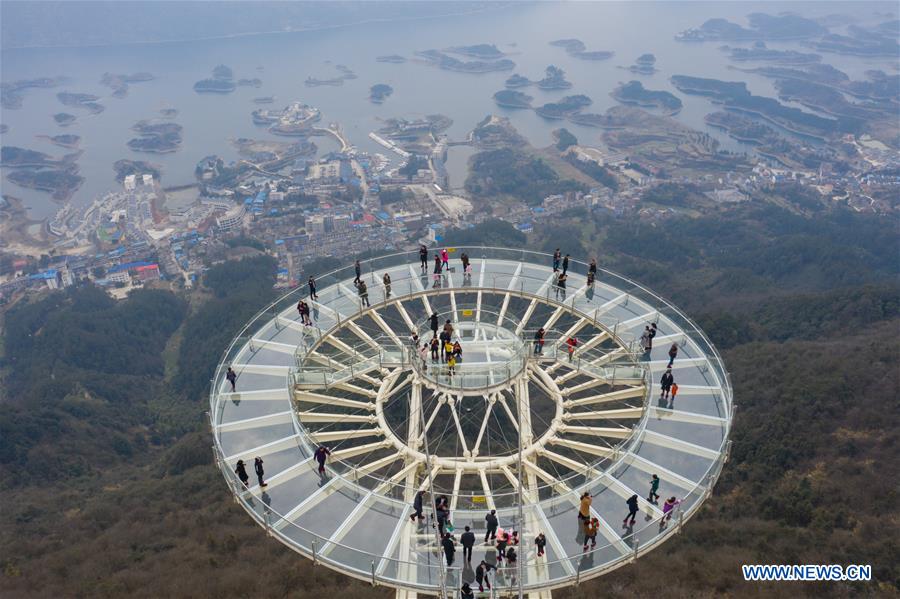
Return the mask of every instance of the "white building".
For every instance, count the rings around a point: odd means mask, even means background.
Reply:
[[[124,180],[124,188],[129,191],[133,191],[136,186],[136,175],[132,174],[126,176]]]
[[[244,218],[246,211],[244,205],[242,204],[232,208],[222,215],[216,218],[217,226],[222,230],[228,230],[241,227],[243,224]]]
[[[142,178],[143,185],[147,186],[151,186],[153,183],[153,178],[152,174],[144,174],[143,173]]]

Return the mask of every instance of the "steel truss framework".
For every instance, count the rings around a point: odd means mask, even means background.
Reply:
[[[346,269],[321,277],[317,300],[307,299],[315,321],[304,326],[294,306],[301,294],[289,294],[259,314],[232,343],[213,380],[210,415],[216,458],[238,501],[272,534],[297,551],[345,573],[398,588],[398,596],[413,597],[417,593],[447,594],[475,576],[461,558],[446,568],[434,529],[410,519],[412,499],[418,490],[448,497],[456,529],[468,524],[483,540],[485,511],[496,509],[502,526],[519,531],[523,540],[518,565],[497,570],[493,592],[548,597],[550,590],[605,573],[645,553],[678,529],[708,495],[728,455],[733,404],[730,380],[716,351],[692,322],[665,301],[629,280],[602,270],[592,288],[586,284],[586,265],[573,263],[567,290],[556,287],[548,256],[493,248],[458,248],[470,255],[474,273],[423,274],[412,255],[387,256],[363,265],[371,306],[363,306]],[[411,331],[430,340],[429,315],[449,320],[465,351],[454,371],[411,346]],[[581,493],[593,494],[592,514],[601,522],[597,546],[585,552],[576,513]],[[240,485],[232,471],[237,459],[251,464],[256,456],[264,459],[267,487]],[[672,369],[680,390],[675,401],[660,399],[658,382],[673,344],[679,349]],[[650,475],[661,478],[660,495],[680,500],[674,516],[664,517],[660,503],[647,501]],[[311,455],[319,444],[331,448],[326,475],[320,478]],[[640,333],[653,321],[658,329],[651,352],[638,350]],[[621,523],[630,496],[639,496],[640,524]],[[538,558],[531,540],[541,531],[547,538],[546,556]],[[494,549],[481,543],[474,558],[496,563]],[[546,330],[544,346],[537,353],[532,334],[540,326]],[[223,374],[229,364],[239,375],[234,393]],[[572,353],[564,341],[572,336],[580,341]],[[392,279],[390,291],[381,282],[385,271]]]

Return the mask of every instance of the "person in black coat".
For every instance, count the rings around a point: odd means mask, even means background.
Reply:
[[[455,548],[455,543],[451,535],[448,533],[443,535],[442,546],[445,555],[447,566],[450,567],[452,566],[456,549]]]
[[[318,464],[318,471],[320,476],[324,476],[326,471],[325,466],[327,456],[331,454],[331,452],[328,448],[323,445],[318,447],[315,452],[314,456]]]
[[[413,507],[415,511],[411,516],[412,521],[420,520],[424,520],[423,509],[423,502],[426,491],[421,490],[416,493],[413,502]]]
[[[534,540],[534,543],[537,549],[537,557],[541,557],[544,555],[546,543],[546,536],[541,531]]]
[[[634,526],[636,518],[635,518],[639,508],[638,503],[638,495],[634,494],[626,502],[629,508],[629,512],[623,523],[627,526],[630,519],[630,524]]]
[[[485,544],[489,539],[492,540],[496,539],[496,534],[498,526],[498,521],[495,510],[491,510],[489,514],[486,515],[485,519],[487,528],[484,540]]]
[[[264,474],[263,461],[261,457],[256,457],[254,463],[254,468],[258,479],[258,483],[260,487],[266,487],[267,485],[264,481]]]
[[[235,471],[244,487],[248,487],[249,476],[246,470],[244,462],[242,459],[238,459],[236,466]]]
[[[483,560],[482,560],[475,570],[475,579],[479,586],[479,592],[484,592],[484,585],[490,590],[491,586],[489,579],[489,571],[497,568]]]
[[[471,531],[469,526],[465,526],[464,531],[460,538],[460,542],[463,546],[464,562],[471,563],[473,547],[476,540],[475,534]]]
[[[463,583],[461,588],[460,595],[461,599],[474,599],[475,597],[474,593],[470,587],[469,583]]]
[[[421,270],[423,274],[427,272],[428,258],[428,251],[425,245],[420,245],[419,251],[419,255],[421,267]]]
[[[229,382],[231,386],[231,391],[235,393],[236,387],[236,381],[237,375],[235,371],[229,366],[226,373],[226,378]]]
[[[436,338],[439,325],[438,317],[436,313],[433,313],[430,318],[430,328],[433,333],[433,337]]]
[[[667,399],[669,395],[670,390],[674,382],[674,379],[671,368],[668,368],[662,376],[660,382],[661,388],[661,392],[660,399]]]

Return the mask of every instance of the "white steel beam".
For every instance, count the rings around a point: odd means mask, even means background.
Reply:
[[[303,402],[338,406],[368,411],[374,411],[375,407],[374,403],[361,401],[338,397],[325,395],[303,390],[296,390],[294,393],[295,399],[299,402]]]
[[[615,456],[615,451],[608,447],[604,447],[567,439],[557,437],[549,439],[551,444],[566,447],[578,451],[606,458]]]
[[[719,458],[719,452],[699,445],[678,439],[650,430],[644,430],[643,440],[654,445],[686,453],[713,461]]]
[[[687,478],[636,454],[629,453],[625,460],[625,462],[650,475],[657,474],[662,482],[672,483],[689,492],[695,489],[703,489],[704,485]]]
[[[240,459],[249,459],[269,455],[288,449],[298,447],[300,438],[298,434],[294,434],[289,436],[233,454],[225,458],[224,461],[229,464]]]
[[[381,436],[385,433],[379,428],[369,428],[367,429],[339,430],[335,431],[328,431],[310,432],[309,437],[315,442],[320,444],[324,443],[357,438],[363,438],[371,436]]]
[[[301,422],[310,423],[338,423],[342,422],[351,423],[364,423],[373,424],[377,422],[377,416],[370,414],[356,414],[334,413],[329,413],[309,411],[300,411],[297,415]]]
[[[279,388],[248,391],[240,391],[223,393],[219,393],[219,397],[224,400],[239,401],[257,401],[285,400],[289,399],[289,393],[286,387],[279,387]]]
[[[218,433],[237,431],[281,424],[288,424],[292,422],[292,411],[286,411],[250,418],[227,422],[218,424],[216,429]]]
[[[290,370],[289,366],[266,365],[258,364],[232,364],[233,370],[238,373],[238,376],[245,374],[252,374],[272,376],[286,376]]]
[[[635,408],[628,408],[574,413],[570,412],[563,415],[564,421],[575,420],[619,419],[634,419],[641,418],[643,410],[642,406]]]
[[[571,399],[563,402],[564,407],[569,408],[586,405],[613,402],[633,398],[642,397],[646,390],[641,386],[636,386],[600,394],[577,399]]]

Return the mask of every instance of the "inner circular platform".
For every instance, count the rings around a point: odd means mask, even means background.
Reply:
[[[556,285],[551,256],[518,250],[471,247],[451,249],[451,269],[438,276],[421,270],[417,253],[394,254],[361,263],[370,306],[361,303],[352,266],[318,277],[318,298],[312,300],[305,287],[287,294],[258,314],[233,341],[216,372],[210,398],[217,462],[241,505],[282,542],[311,558],[347,574],[403,590],[436,593],[474,579],[473,570],[459,559],[448,569],[431,528],[411,520],[413,496],[421,489],[448,497],[454,527],[471,526],[480,542],[485,534],[485,513],[495,508],[502,527],[519,531],[524,542],[519,552],[522,568],[500,568],[493,583],[499,591],[543,592],[602,574],[653,549],[692,516],[711,490],[728,455],[733,403],[729,378],[718,354],[700,330],[674,306],[634,282],[603,269],[589,286],[586,264],[571,261],[565,290]],[[592,513],[601,523],[597,546],[585,552],[577,514],[582,493],[593,494]],[[434,337],[432,315],[438,316],[438,334],[449,320],[450,341],[462,350],[454,361],[421,345]],[[239,458],[249,463],[259,456],[264,461],[266,486],[242,486],[233,471]],[[678,349],[670,368],[679,390],[674,400],[660,395],[660,379],[669,366],[671,347]],[[628,497],[639,495],[640,516],[634,525],[623,522]],[[474,561],[496,562],[494,549],[476,544]],[[312,454],[321,445],[330,450],[323,477]],[[295,306],[301,297],[311,306],[311,325],[304,324]],[[657,326],[650,351],[644,351],[640,336],[652,322]],[[539,558],[531,541],[541,531],[547,538],[546,554]],[[472,274],[463,277],[457,257],[464,252],[471,258]],[[659,476],[659,501],[648,501],[651,475]],[[229,366],[238,374],[234,392],[224,374]],[[663,514],[663,501],[676,496],[676,510]],[[380,283],[389,273],[390,290]]]

